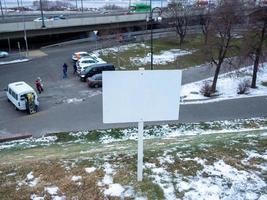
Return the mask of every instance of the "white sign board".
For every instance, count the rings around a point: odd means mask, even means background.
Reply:
[[[179,114],[180,93],[181,87],[181,70],[162,70],[146,71],[141,70],[137,71],[103,71],[103,123],[116,123],[139,122],[171,120],[178,120]]]

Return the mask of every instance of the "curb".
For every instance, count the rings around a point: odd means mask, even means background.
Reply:
[[[23,59],[20,59],[9,61],[4,62],[0,62],[0,66],[3,65],[16,64],[17,63],[28,62],[32,60],[31,58],[27,58]]]

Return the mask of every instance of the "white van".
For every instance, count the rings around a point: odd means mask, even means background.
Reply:
[[[17,110],[28,110],[28,111],[30,114],[34,112],[35,111],[36,112],[39,105],[38,98],[36,93],[33,88],[26,83],[22,81],[20,82],[16,82],[8,84],[8,86],[6,92],[8,100],[14,104]],[[30,104],[29,103],[29,97],[31,97],[32,98]],[[33,107],[34,105],[34,109]]]

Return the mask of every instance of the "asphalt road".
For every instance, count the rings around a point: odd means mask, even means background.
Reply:
[[[0,88],[5,88],[8,83],[22,80],[34,86],[35,79],[40,76],[44,82],[45,86],[45,92],[41,94],[39,98],[41,103],[40,112],[33,115],[28,115],[24,112],[15,111],[14,106],[7,101],[4,91],[0,91],[0,134],[30,133],[36,136],[47,133],[75,130],[83,130],[102,129],[114,127],[119,127],[136,126],[136,124],[102,124],[102,100],[101,89],[89,89],[86,84],[79,81],[78,77],[72,74],[71,59],[71,54],[75,51],[94,49],[94,44],[79,44],[69,46],[59,47],[44,50],[47,56],[38,57],[29,62],[0,66]],[[193,105],[181,105],[179,122],[194,122],[257,117],[267,117],[267,96],[262,97],[248,98],[223,101],[214,103]],[[195,68],[191,68],[183,72],[183,84],[203,79],[213,75],[213,70],[206,66]],[[69,78],[62,80],[62,66],[65,61],[69,64]]]

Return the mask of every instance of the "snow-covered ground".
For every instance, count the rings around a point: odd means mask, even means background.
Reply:
[[[154,53],[153,56],[153,64],[158,65],[166,65],[175,61],[178,57],[191,54],[196,50],[189,50],[175,49],[171,49],[169,50],[164,50],[162,51],[158,54]],[[131,51],[135,50],[144,49],[150,51],[150,46],[148,46],[142,43],[134,43],[136,44],[131,44],[108,48],[103,49],[94,51],[93,53],[97,56],[104,55],[104,56],[108,55],[112,55],[117,56],[117,53],[121,53],[127,51]],[[151,59],[151,55],[152,54],[148,53],[144,56],[129,57],[130,61],[132,67],[133,66],[137,68],[140,66],[145,65],[150,63]]]
[[[166,64],[174,62],[177,58],[178,57],[186,55],[192,54],[193,51],[189,51],[178,49],[170,49],[172,50],[165,51],[161,51],[160,54],[153,54],[153,64],[156,65],[166,65]],[[151,61],[151,53],[149,53],[144,57],[138,57],[130,58],[131,63],[133,63],[136,67],[141,66],[145,64],[149,64]]]
[[[262,82],[267,82],[267,63],[263,63],[259,70],[257,80],[257,89],[251,89],[250,87],[247,94],[238,94],[238,88],[239,84],[245,81],[251,82],[252,73],[253,67],[249,66],[241,69],[241,70],[224,74],[219,76],[217,84],[217,90],[219,95],[213,98],[204,97],[200,92],[203,85],[207,82],[211,84],[213,78],[210,78],[200,81],[188,84],[182,86],[182,91],[181,96],[184,101],[191,101],[187,103],[205,103],[224,100],[229,99],[249,97],[259,96],[263,96],[267,95],[267,87],[262,85]]]
[[[267,130],[267,120],[263,118],[256,118],[252,119],[242,119],[219,121],[196,123],[192,123],[172,125],[167,124],[165,125],[146,127],[144,131],[144,139],[167,138],[173,138],[183,136],[206,135],[215,133],[217,134],[221,134],[237,132],[243,132],[257,130]],[[105,144],[110,144],[116,142],[131,140],[137,140],[138,136],[138,128],[126,128],[124,129],[113,129],[89,131],[83,131],[64,133],[55,134],[39,137],[41,138],[31,138],[0,143],[0,151],[15,148],[23,149],[27,149],[35,147],[44,147],[57,144],[60,145],[66,145],[63,143],[61,143],[60,137],[64,136],[72,138],[72,142],[79,144],[80,143],[95,142]],[[90,141],[86,138],[92,136],[92,134],[97,134],[97,140]],[[87,170],[95,170],[95,168]],[[86,152],[80,152],[83,153],[88,153]]]
[[[182,87],[181,97],[182,97],[183,104],[193,104],[206,103],[224,100],[229,99],[249,97],[262,96],[267,95],[267,87],[262,85],[262,82],[267,82],[267,63],[263,63],[260,67],[258,74],[257,81],[257,88],[253,89],[249,88],[248,93],[239,95],[238,92],[238,88],[239,84],[245,81],[250,83],[252,78],[252,66],[248,66],[236,71],[230,72],[219,76],[217,83],[218,96],[211,98],[203,96],[200,92],[202,87],[205,83],[211,84],[213,77],[203,80],[184,85]],[[192,54],[195,50],[170,49],[170,50],[161,51],[159,54],[154,54],[153,61],[154,59],[154,64],[161,65],[166,65],[175,61],[177,57]],[[123,45],[121,46],[94,51],[95,56],[114,54],[114,55],[119,52],[132,51],[138,49],[150,49],[150,47],[144,44],[138,44]],[[131,66],[138,68],[139,66],[147,64],[150,62],[150,52],[144,57],[139,56],[130,58]]]
[[[267,200],[267,184],[265,175],[267,171],[267,151],[265,145],[267,138],[267,119],[251,119],[247,120],[222,121],[193,124],[167,125],[145,128],[144,183],[136,183],[136,155],[136,145],[137,129],[130,129],[98,131],[97,134],[100,139],[96,141],[86,140],[87,135],[93,137],[94,132],[83,131],[59,136],[49,136],[38,139],[31,138],[14,142],[1,143],[0,154],[5,155],[10,153],[29,160],[31,164],[27,161],[25,166],[21,168],[22,160],[19,161],[20,165],[16,166],[12,160],[4,161],[5,166],[9,162],[15,168],[9,167],[6,174],[3,165],[0,172],[0,187],[2,177],[7,180],[16,182],[9,187],[15,187],[16,193],[31,191],[29,195],[31,200],[56,199],[81,199],[77,195],[84,193],[84,189],[88,187],[89,181],[97,195],[101,192],[103,198],[97,199],[108,199],[112,197],[122,199],[149,199],[154,196],[161,199],[174,200],[190,200],[194,199],[207,200],[227,199],[262,200]],[[48,160],[43,160],[37,156],[39,151]],[[53,153],[60,155],[60,159],[52,160]],[[73,138],[69,141],[57,141],[58,138],[69,138]],[[59,173],[54,177],[61,177],[53,180],[53,173]],[[49,174],[46,168],[41,165],[49,165]],[[21,174],[20,169],[27,172]],[[21,152],[16,155],[13,151]],[[102,138],[99,134],[104,133]],[[51,169],[54,164],[55,170]],[[92,178],[96,181],[91,183]],[[38,162],[36,167],[34,161]]]
[[[180,192],[184,193],[183,200],[190,200],[194,199],[203,200],[236,199],[252,200],[253,199],[267,199],[267,194],[262,194],[261,190],[263,190],[267,187],[267,183],[256,173],[238,169],[227,164],[223,160],[219,160],[211,164],[207,164],[207,160],[204,160],[199,158],[195,158],[192,160],[201,166],[202,170],[198,170],[195,176],[186,177],[179,173],[171,174],[164,169],[164,165],[167,161],[161,158],[162,167],[157,167],[153,164],[149,163],[146,163],[146,167],[151,170],[152,170],[155,183],[159,184],[164,191],[164,195],[166,199],[176,199],[174,187],[173,182],[173,176],[175,183],[176,189]],[[181,161],[186,161],[189,159],[180,157]],[[267,157],[265,156],[265,160],[267,161]],[[264,169],[266,172],[267,168]]]

